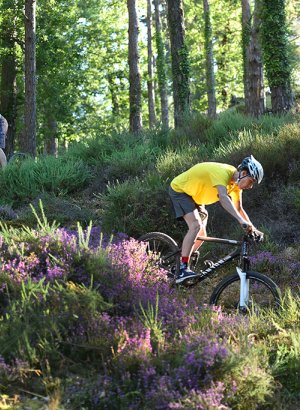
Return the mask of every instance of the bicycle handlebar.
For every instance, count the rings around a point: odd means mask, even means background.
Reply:
[[[242,224],[242,228],[243,228],[245,232],[247,237],[255,242],[259,242],[263,241],[264,237],[263,233],[259,232],[251,225],[246,224]]]

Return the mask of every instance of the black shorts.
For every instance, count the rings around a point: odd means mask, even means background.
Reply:
[[[195,203],[191,196],[187,195],[187,194],[174,191],[170,185],[169,189],[169,193],[174,209],[176,216],[177,219],[179,220],[183,219],[183,216],[194,211],[196,209],[197,209],[199,213],[202,220],[203,222],[207,217],[208,215],[204,205],[200,205]]]
[[[6,136],[8,128],[8,124],[6,119],[0,114],[0,148],[4,149],[6,144]]]

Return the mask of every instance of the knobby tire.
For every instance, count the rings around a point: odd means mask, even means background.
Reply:
[[[250,303],[249,310],[263,308],[272,308],[277,309],[280,305],[280,291],[277,285],[267,276],[258,272],[247,271],[247,277],[250,281],[249,290],[249,301]],[[217,285],[212,294],[210,300],[210,304],[215,305],[219,305],[226,309],[237,309],[239,306],[239,285],[240,279],[239,275],[236,273],[227,277],[226,277]]]

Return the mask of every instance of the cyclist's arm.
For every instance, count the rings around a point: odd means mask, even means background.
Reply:
[[[249,217],[244,209],[242,205],[242,192],[239,193],[239,198],[234,201],[233,202],[235,207],[243,219],[244,219],[250,224],[253,226],[253,225]]]
[[[234,203],[232,201],[228,196],[226,187],[221,185],[217,185],[216,187],[218,191],[219,200],[222,207],[231,215],[242,225],[249,225],[253,226],[249,218],[242,208],[241,201],[239,200],[238,202]]]
[[[234,205],[240,214],[249,224],[247,228],[246,229],[248,233],[250,232],[255,233],[256,236],[262,240],[264,235],[263,232],[259,231],[252,223],[249,217],[245,211],[242,205],[242,191],[241,191],[238,198],[234,201]]]

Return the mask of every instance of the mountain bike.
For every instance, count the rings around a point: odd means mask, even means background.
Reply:
[[[226,277],[214,288],[209,301],[211,305],[218,305],[227,310],[238,310],[242,313],[253,311],[258,311],[268,308],[278,308],[280,305],[280,290],[274,281],[264,274],[251,271],[249,254],[251,246],[258,240],[251,234],[244,234],[240,241],[237,240],[200,236],[196,238],[202,241],[224,245],[235,246],[234,250],[216,261],[204,261],[202,267],[198,270],[197,258],[191,258],[190,268],[198,274],[191,279],[187,279],[181,284],[175,286],[183,286],[187,287],[194,286],[198,283],[209,277],[218,269],[231,262],[235,259],[239,259],[236,268],[236,272]],[[145,242],[147,245],[146,249],[149,254],[154,255],[157,265],[167,271],[168,276],[172,285],[176,284],[176,278],[179,272],[181,251],[176,241],[166,234],[159,232],[150,232],[139,238],[139,241]]]

